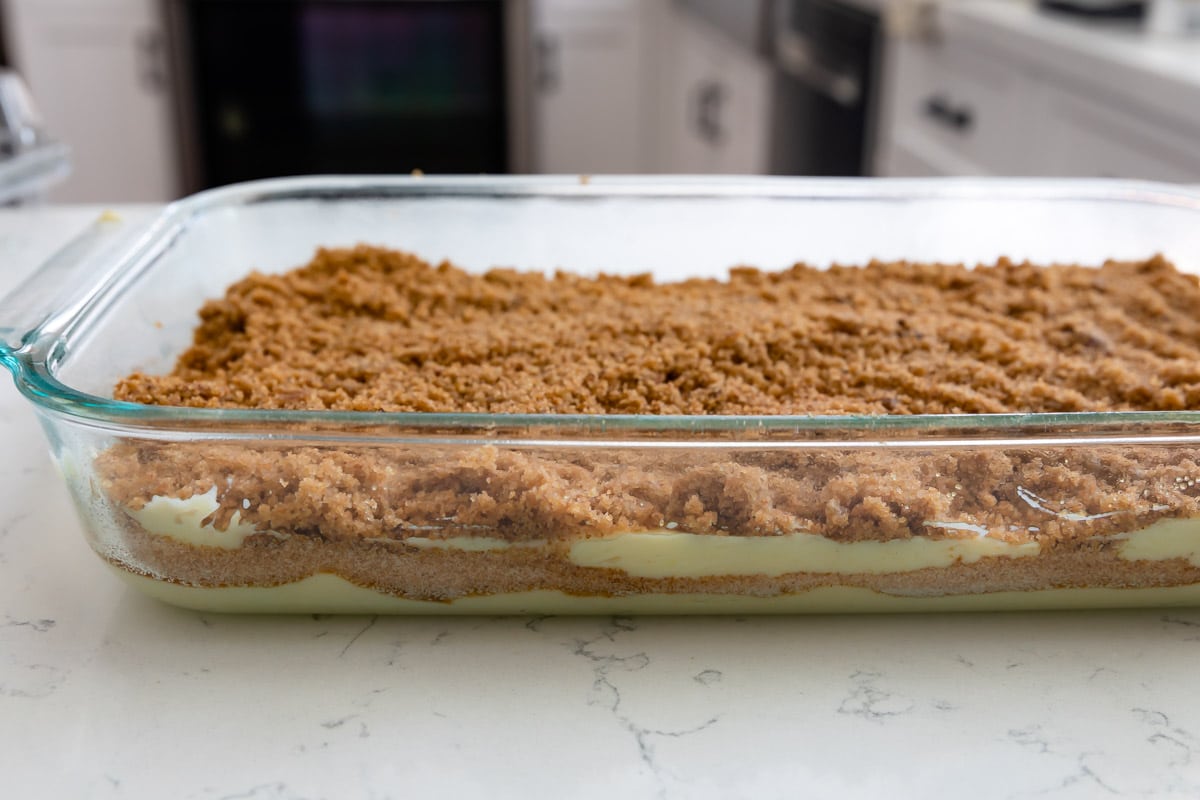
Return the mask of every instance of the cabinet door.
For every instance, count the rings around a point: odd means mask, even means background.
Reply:
[[[658,123],[660,129],[658,166],[665,171],[680,173],[729,173],[756,174],[766,172],[768,164],[769,71],[753,55],[702,22],[681,14],[674,19],[670,62],[663,68],[661,105]]]
[[[536,170],[547,173],[629,173],[642,171],[642,145],[640,133],[641,87],[645,82],[637,3],[543,0],[533,6],[533,159]]]
[[[1200,156],[1193,143],[1200,138],[1200,131],[1176,131],[1167,125],[1148,123],[1137,109],[1109,105],[1055,88],[1048,88],[1044,97],[1045,148],[1048,174],[1055,176],[1126,178],[1191,183],[1200,182]]]
[[[1083,84],[1044,68],[1036,69],[1007,51],[992,50],[971,39],[949,33],[940,41],[896,40],[892,73],[887,81],[890,111],[881,144],[883,174],[994,175],[1133,178],[1182,182],[1200,182],[1200,159],[1194,144],[1200,133],[1164,116],[1171,110],[1150,108],[1143,98],[1119,95],[1098,84]]]
[[[55,200],[82,202],[161,202],[177,197],[177,168],[166,66],[165,37],[155,0],[105,0],[87,4],[42,0],[9,0],[7,21],[16,67],[23,74],[43,115],[50,133],[71,146],[72,173],[65,183],[51,192]]]
[[[894,43],[893,72],[884,84],[893,92],[889,102],[889,124],[885,139],[905,135],[921,139],[952,156],[957,162],[978,164],[985,174],[1030,174],[1037,171],[1037,122],[1025,105],[1041,91],[1037,81],[1024,73],[1020,65],[976,47],[970,42],[946,39],[934,41],[897,39]]]
[[[738,48],[732,43],[720,41],[720,66],[724,79],[716,84],[727,92],[718,111],[717,123],[720,136],[715,141],[713,171],[719,173],[746,174],[762,174],[768,170],[769,136],[768,128],[770,80],[767,68],[751,54]]]

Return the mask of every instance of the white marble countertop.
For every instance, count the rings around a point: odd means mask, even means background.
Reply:
[[[973,615],[741,618],[500,618],[224,617],[177,610],[143,598],[116,581],[89,551],[28,403],[4,380],[0,392],[0,755],[6,797],[179,798],[402,798],[413,797],[832,798],[1200,797],[1200,625],[1200,610]],[[0,212],[0,282],[11,283],[97,213],[92,207]]]

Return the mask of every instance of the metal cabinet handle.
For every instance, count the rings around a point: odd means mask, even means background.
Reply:
[[[534,39],[535,61],[535,75],[534,82],[539,91],[547,93],[555,91],[560,87],[560,47],[558,38],[547,34],[537,34]]]
[[[960,105],[956,106],[942,95],[933,95],[924,102],[924,110],[926,115],[940,124],[961,133],[965,133],[973,126],[974,114],[969,107]]]
[[[714,81],[704,81],[697,87],[694,100],[695,116],[694,121],[696,130],[701,139],[711,145],[719,145],[725,139],[725,130],[723,110],[728,92],[722,84]]]
[[[859,102],[863,91],[861,78],[851,73],[838,70],[822,63],[815,55],[811,40],[790,30],[779,30],[774,37],[774,51],[777,66],[785,73],[842,106],[853,107]]]
[[[155,29],[147,29],[138,33],[135,39],[135,45],[137,53],[137,66],[139,83],[147,90],[154,93],[162,93],[168,88],[169,78],[166,61],[167,55],[165,37],[162,31]]]

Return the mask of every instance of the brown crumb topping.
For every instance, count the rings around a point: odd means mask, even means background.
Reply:
[[[660,284],[650,278],[524,273],[502,268],[474,275],[445,262],[434,266],[410,254],[362,246],[318,252],[309,265],[282,275],[253,274],[204,306],[194,343],[169,375],[133,374],[116,385],[116,398],[149,404],[215,407],[516,413],[765,414],[881,414],[1160,410],[1200,408],[1200,282],[1160,257],[1093,268],[1001,262],[981,267],[900,262],[821,270],[802,265],[777,273],[736,267],[727,279]]]

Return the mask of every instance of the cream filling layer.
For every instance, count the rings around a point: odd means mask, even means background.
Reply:
[[[570,550],[570,561],[579,566],[616,568],[634,577],[657,578],[682,577],[694,578],[727,575],[763,575],[772,577],[799,572],[850,574],[885,574],[948,566],[957,562],[971,563],[992,555],[1013,558],[1035,556],[1041,551],[1038,542],[1013,544],[985,537],[934,539],[918,538],[888,541],[839,542],[810,533],[795,533],[771,537],[710,536],[669,532],[633,532],[574,542]]]
[[[771,577],[798,572],[845,574],[891,574],[975,562],[986,557],[1022,558],[1036,556],[1042,550],[1037,542],[1012,543],[986,536],[986,528],[968,526],[976,535],[937,539],[918,537],[903,540],[843,542],[804,532],[768,537],[715,536],[666,530],[622,533],[571,542],[568,557],[572,564],[584,567],[617,569],[635,578],[695,578],[725,575],[763,575]],[[146,530],[191,545],[236,549],[256,530],[252,524],[242,522],[240,512],[235,512],[225,531],[215,528],[212,518],[219,507],[215,490],[186,499],[155,496],[141,510],[129,512]],[[1132,561],[1151,561],[1181,558],[1200,567],[1200,519],[1163,519],[1141,530],[1113,536],[1118,557]],[[410,537],[404,543],[421,549],[494,552],[516,547],[545,547],[545,541],[515,542],[487,536],[463,536],[446,538]],[[954,523],[930,523],[930,527],[958,530],[965,527]]]
[[[1178,558],[1187,560],[1191,565],[1200,567],[1200,519],[1163,519],[1139,531],[1115,535],[1118,553],[1122,559],[1134,561],[1157,561]]]
[[[986,611],[1113,608],[1200,605],[1200,585],[1153,588],[1068,588],[927,597],[897,596],[857,587],[818,587],[800,593],[763,597],[702,593],[680,594],[651,594],[623,597],[579,596],[548,590],[465,597],[446,602],[405,599],[358,586],[335,575],[321,574],[274,587],[197,587],[175,584],[135,574],[114,566],[113,570],[126,582],[149,596],[174,605],[202,611],[238,613],[326,613],[474,615],[585,614],[743,614]]]
[[[241,547],[246,537],[256,532],[255,525],[241,522],[240,512],[235,512],[226,530],[219,530],[212,523],[211,518],[220,507],[217,497],[217,490],[214,486],[209,492],[183,499],[155,496],[139,510],[128,513],[149,532],[169,537],[190,545],[235,549]]]

